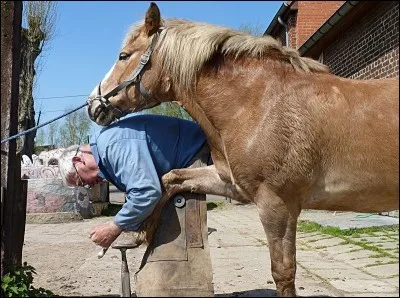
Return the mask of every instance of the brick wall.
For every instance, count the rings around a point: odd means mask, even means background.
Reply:
[[[395,77],[399,76],[399,1],[382,1],[379,5],[360,19],[355,21],[354,25],[344,32],[328,47],[324,51],[324,64],[328,65],[334,74],[344,77],[360,79],[366,79]]]
[[[297,48],[297,11],[293,11],[289,16],[287,21],[289,32],[289,46],[293,48]]]
[[[303,43],[312,35],[316,32],[319,27],[340,8],[345,1],[298,1],[297,24],[297,39],[296,48],[300,48]]]

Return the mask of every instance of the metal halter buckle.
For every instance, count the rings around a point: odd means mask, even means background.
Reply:
[[[142,55],[140,59],[140,64],[145,65],[146,65],[149,60],[150,55],[145,53],[145,54]]]

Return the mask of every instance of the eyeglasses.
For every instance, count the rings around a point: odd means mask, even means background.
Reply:
[[[90,186],[89,185],[85,185],[83,182],[83,181],[80,176],[76,167],[75,163],[73,163],[74,168],[78,177],[80,184],[80,185],[77,183],[76,182],[76,186],[80,186],[86,188],[90,188]],[[75,155],[76,157],[79,151],[84,153],[91,154],[93,153],[89,151],[80,150],[80,148],[78,145]]]

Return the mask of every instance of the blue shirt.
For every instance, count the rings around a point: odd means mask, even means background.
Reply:
[[[185,168],[202,146],[206,139],[204,134],[199,125],[195,122],[172,117],[148,115],[134,115],[114,123],[90,136],[89,140],[92,152],[100,171],[99,176],[111,182],[120,190],[127,193],[126,201],[115,217],[114,222],[124,230],[136,231],[153,210],[160,198],[162,193],[160,181],[161,177],[172,169]]]

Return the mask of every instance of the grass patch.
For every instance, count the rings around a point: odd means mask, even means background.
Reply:
[[[371,255],[367,258],[382,258],[386,256],[381,255],[383,254],[378,253],[376,254]]]
[[[363,249],[359,248],[360,249],[355,248],[357,249],[352,249],[348,251],[349,253],[354,252],[360,251]]]
[[[221,208],[224,204],[224,202],[209,202],[205,203],[207,204],[207,210],[212,210],[217,208]]]
[[[346,239],[346,240],[341,241],[343,242],[338,243],[338,245],[346,245],[351,243]]]
[[[370,264],[363,266],[366,267],[371,267],[381,265],[397,264],[398,264],[398,261],[396,260],[383,263],[385,262],[378,260],[374,263],[376,264]]]
[[[298,232],[309,232],[307,233],[318,232],[336,237],[343,236],[350,236],[354,237],[354,234],[358,238],[360,234],[365,234],[372,235],[376,232],[399,232],[399,225],[391,226],[372,227],[364,228],[353,228],[342,230],[338,227],[326,226],[322,226],[319,224],[314,222],[304,221],[299,220],[297,227]]]
[[[388,252],[384,249],[380,247],[382,245],[368,242],[364,239],[359,239],[361,234],[367,234],[373,236],[375,232],[383,233],[387,233],[399,231],[399,226],[386,226],[378,227],[358,228],[354,228],[343,230],[337,227],[327,226],[326,227],[314,222],[304,221],[299,221],[296,229],[300,232],[310,233],[317,232],[328,235],[340,238],[343,240],[339,245],[351,244],[356,245],[364,249],[378,253],[373,256],[379,258],[384,257],[395,258],[395,256]]]

